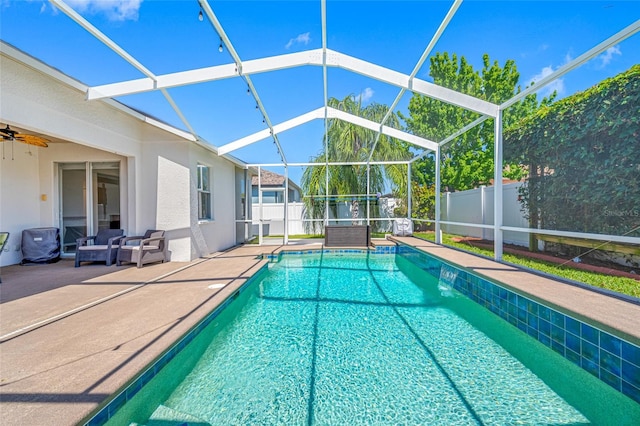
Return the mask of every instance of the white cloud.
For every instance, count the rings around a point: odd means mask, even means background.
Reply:
[[[603,68],[607,66],[613,59],[614,55],[622,55],[622,53],[618,46],[613,46],[609,48],[603,53],[598,56],[598,60],[600,61],[599,68]]]
[[[100,14],[105,14],[110,21],[123,21],[130,20],[137,21],[141,4],[143,0],[67,0],[67,3],[77,11],[81,13]]]
[[[286,50],[287,49],[291,48],[294,44],[302,44],[307,45],[310,41],[310,32],[300,34],[296,37],[289,40],[289,41],[285,46]]]
[[[566,64],[572,61],[573,59],[573,57],[572,57],[570,52],[568,52],[565,56],[564,60],[566,61],[564,63]]]
[[[357,97],[356,95],[356,100],[358,100],[358,99],[363,103],[367,102],[372,98],[374,94],[374,90],[368,87],[367,86]]]
[[[562,96],[565,91],[564,81],[562,78],[558,78],[544,87],[539,93],[543,97],[549,96],[553,91],[557,92],[558,96]],[[529,84],[535,84],[555,71],[552,66],[548,66],[543,68],[538,74],[531,78]]]
[[[559,66],[554,69],[554,67],[550,65],[542,68],[541,71],[530,79],[527,85],[535,84],[555,71],[562,66],[566,65],[573,60],[572,56],[570,51],[565,54],[564,58],[564,62]],[[540,90],[539,95],[545,97],[551,95],[555,90],[560,98],[564,95],[566,90],[563,78],[559,78],[548,84],[542,89]]]

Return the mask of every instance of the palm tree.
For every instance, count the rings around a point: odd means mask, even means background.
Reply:
[[[367,162],[373,152],[372,161],[408,160],[411,154],[406,143],[381,134],[376,145],[377,132],[334,118],[328,122],[327,136],[327,146],[316,156],[311,158],[310,162],[318,162],[318,166],[306,167],[302,177],[302,188],[307,197],[305,201],[308,216],[315,219],[323,217],[325,213],[327,200],[325,194],[336,196],[358,194],[367,194],[367,165],[329,166],[328,192],[326,183],[326,162]],[[384,190],[385,182],[389,182],[396,193],[400,195],[406,194],[407,173],[405,165],[393,165],[377,166],[369,166],[369,193],[380,193]],[[373,103],[363,108],[361,98],[350,95],[342,100],[331,98],[328,102],[328,106],[380,123],[388,111],[388,106]],[[359,200],[354,196],[351,201],[352,218],[355,224],[359,213]],[[400,120],[396,114],[391,114],[385,125],[401,129]],[[336,217],[337,204],[330,205]],[[317,227],[312,226],[314,234]]]

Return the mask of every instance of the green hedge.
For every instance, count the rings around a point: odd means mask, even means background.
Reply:
[[[517,161],[529,169],[529,178],[521,191],[521,200],[533,223],[547,229],[640,236],[636,227],[640,226],[640,65],[635,65],[630,69],[587,90],[541,108],[504,132],[506,162]]]

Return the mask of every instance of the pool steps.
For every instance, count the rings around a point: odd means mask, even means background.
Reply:
[[[131,423],[129,426],[210,426],[210,423],[190,414],[168,407],[164,405],[160,405],[154,412],[149,419],[149,420],[145,425],[141,425],[137,423]]]

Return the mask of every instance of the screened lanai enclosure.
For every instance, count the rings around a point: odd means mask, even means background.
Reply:
[[[411,218],[415,231],[430,233],[439,244],[443,233],[492,241],[495,260],[501,260],[505,243],[536,250],[559,243],[575,248],[576,255],[595,248],[614,251],[636,263],[640,236],[640,8],[636,2],[533,2],[525,9],[520,2],[346,2],[334,1],[276,2],[221,2],[215,1],[143,2],[137,21],[120,25],[139,29],[140,40],[124,38],[119,28],[70,2],[51,0],[52,6],[78,24],[73,33],[95,49],[105,70],[113,64],[112,72],[89,80],[88,102],[111,98],[147,111],[170,124],[184,129],[198,144],[215,145],[219,155],[232,154],[248,163],[237,187],[237,223],[246,240],[265,233],[263,227],[281,220],[284,244],[295,234],[323,234],[325,225],[370,225],[373,232],[390,233],[394,218]],[[251,189],[251,178],[264,169],[283,175],[276,202],[267,204],[262,183]],[[549,35],[534,44],[518,22],[539,22],[537,31]],[[159,14],[172,3],[172,15],[153,22],[145,17],[144,7]],[[290,200],[290,181],[301,187],[300,199]],[[187,34],[190,45],[181,45],[170,34]],[[260,15],[266,16],[258,26],[245,24]],[[553,60],[545,55],[552,50],[557,54]]]

